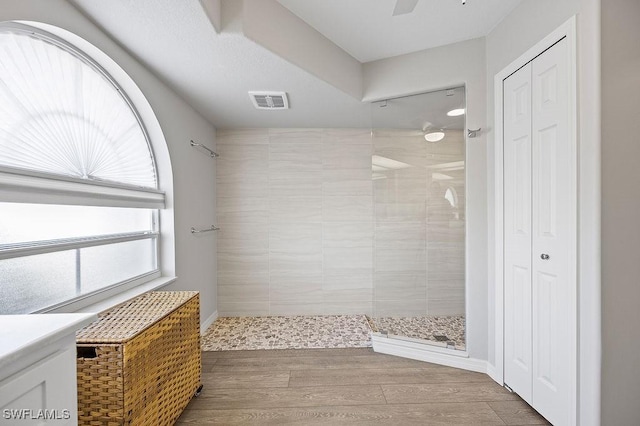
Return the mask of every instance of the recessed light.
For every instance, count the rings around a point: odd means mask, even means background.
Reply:
[[[424,138],[429,142],[437,142],[443,139],[446,133],[442,132],[431,132],[426,134],[425,134]]]
[[[454,109],[448,112],[447,111],[447,115],[452,117],[464,115],[465,113],[465,109],[463,108],[459,108],[461,109]]]

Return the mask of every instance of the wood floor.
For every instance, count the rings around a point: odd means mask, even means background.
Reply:
[[[549,424],[524,402],[495,383],[487,375],[392,356],[374,353],[371,349],[309,349],[305,350],[274,350],[203,352],[203,393],[198,397],[193,399],[178,421],[177,425],[338,425],[347,424],[370,425],[516,425]]]

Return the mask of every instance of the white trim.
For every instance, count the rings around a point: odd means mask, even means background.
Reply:
[[[159,233],[153,232],[134,232],[130,233],[84,237],[32,242],[0,245],[0,260],[50,253],[83,248],[99,246],[140,240],[157,238]]]
[[[578,178],[577,163],[578,159],[577,150],[577,57],[576,52],[577,48],[576,17],[573,16],[559,27],[494,76],[495,138],[495,180],[494,184],[495,198],[495,263],[494,268],[495,280],[495,365],[488,367],[491,377],[500,384],[504,384],[504,302],[503,249],[504,203],[503,184],[504,180],[503,167],[504,162],[503,155],[503,80],[546,50],[561,39],[566,37],[568,47],[570,80],[569,85],[570,90],[569,101],[570,115],[569,132],[573,164],[574,178],[572,185],[575,196],[571,198],[577,215],[577,186]],[[573,386],[571,398],[573,406],[571,424],[576,424],[577,409],[577,373],[579,356],[577,350],[578,327],[577,304],[577,284],[576,271],[574,271],[573,282],[576,287],[573,297],[572,316],[576,332],[574,338],[568,344],[575,355],[575,368],[572,372],[572,380]],[[577,266],[577,246],[570,255]],[[577,223],[573,233],[574,241],[577,241]]]
[[[202,323],[200,329],[200,334],[203,335],[206,331],[213,323],[218,317],[218,311],[216,310],[205,320]]]
[[[578,395],[579,414],[578,423],[582,426],[598,426],[601,421],[601,361],[602,357],[601,284],[601,143],[601,44],[600,1],[581,2],[579,24],[579,94],[580,102],[579,119],[580,123],[579,160],[579,254],[579,345],[579,388]]]
[[[503,384],[503,377],[502,370],[498,371],[495,367],[488,362],[487,363],[487,369],[486,373],[496,382],[502,386]]]
[[[465,352],[431,346],[422,343],[385,337],[379,333],[371,332],[371,338],[374,352],[398,356],[411,359],[433,363],[476,372],[485,373],[487,372],[488,365],[487,361],[473,358],[469,358],[467,353]]]
[[[32,36],[37,34],[37,38],[55,46],[69,53],[91,68],[109,82],[127,105],[133,114],[144,136],[151,158],[155,180],[157,186],[159,180],[156,161],[152,144],[144,122],[137,110],[135,105],[129,97],[126,90],[121,86],[116,78],[112,77],[107,69],[101,65],[98,60],[75,44],[55,34],[48,31],[39,25],[31,25],[28,23],[16,21],[5,21],[0,23],[0,29],[7,28],[12,31],[22,33],[28,36]]]
[[[176,273],[176,256],[174,202],[174,179],[172,163],[167,142],[163,130],[151,104],[134,79],[137,70],[135,61],[128,61],[124,68],[115,61],[110,55],[120,55],[121,50],[109,48],[105,52],[92,43],[98,41],[91,32],[81,31],[77,34],[73,33],[54,24],[27,20],[17,22],[42,29],[60,38],[81,51],[106,71],[113,80],[127,93],[129,100],[139,115],[147,132],[155,162],[159,190],[164,193],[165,207],[159,211],[160,230],[159,249],[159,264],[162,276],[155,280],[144,283],[128,283],[109,291],[114,298],[94,304],[96,311],[108,309],[109,300],[126,299],[139,294],[162,287],[174,281]],[[70,197],[62,197],[53,202],[50,196],[44,195],[37,201],[41,203],[58,204],[62,201],[71,205],[78,198]],[[83,306],[70,305],[58,310],[69,309],[88,309],[86,299]],[[95,199],[93,205],[109,205],[109,199]],[[126,291],[121,297],[113,294],[117,291]],[[0,186],[0,199],[4,196]],[[130,285],[139,287],[128,290]],[[98,308],[102,304],[105,308]],[[20,197],[14,193],[12,196]],[[89,204],[85,202],[76,204]],[[108,293],[104,292],[102,298]]]
[[[124,291],[121,286],[115,287],[119,290],[112,292],[105,291],[100,294],[104,297],[98,301],[94,299],[84,299],[47,312],[67,312],[90,313],[99,313],[107,310],[115,306],[147,292],[157,290],[174,282],[178,278],[174,277],[159,277],[157,278]]]
[[[36,173],[30,174],[14,172],[9,172],[5,169],[0,172],[0,200],[9,202],[83,205],[163,209],[165,205],[165,194],[159,190],[140,188],[133,188],[105,183],[96,183],[41,175]]]

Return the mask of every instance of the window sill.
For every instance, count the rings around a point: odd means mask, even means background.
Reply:
[[[176,280],[176,277],[166,277],[162,276],[145,283],[137,286],[125,291],[93,304],[86,306],[74,311],[78,313],[99,313],[109,309],[117,305],[140,295],[149,291],[157,290],[170,284]]]

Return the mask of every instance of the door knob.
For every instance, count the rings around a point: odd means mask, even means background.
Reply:
[[[540,255],[540,258],[543,260],[547,260],[551,257],[547,254],[544,254],[544,253]]]

